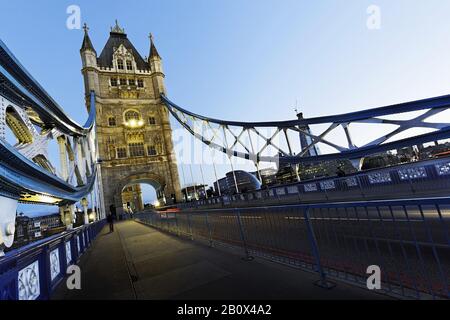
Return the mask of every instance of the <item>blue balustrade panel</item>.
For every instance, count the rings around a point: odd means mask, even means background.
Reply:
[[[7,253],[4,257],[0,258],[0,300],[42,300],[49,299],[51,294],[66,276],[67,267],[78,262],[81,256],[89,247],[104,225],[105,221],[101,221],[85,226],[84,226],[35,242],[23,247]]]

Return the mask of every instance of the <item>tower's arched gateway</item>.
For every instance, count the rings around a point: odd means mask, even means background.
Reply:
[[[161,59],[151,37],[149,58],[143,59],[130,41],[122,28],[116,23],[104,48],[99,56],[93,46],[86,27],[82,47],[80,51],[83,65],[82,72],[84,78],[86,98],[93,89],[96,94],[96,103],[97,109],[96,128],[105,206],[109,207],[113,203],[120,212],[123,205],[122,192],[126,186],[135,186],[139,183],[149,183],[155,187],[160,202],[170,203],[182,199],[176,161],[172,140],[172,132],[169,121],[169,114],[160,100],[160,94],[165,92]],[[138,187],[127,188],[134,198],[141,196]],[[89,98],[86,103],[89,109]]]

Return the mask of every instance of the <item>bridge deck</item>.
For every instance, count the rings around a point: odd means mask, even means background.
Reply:
[[[70,291],[65,287],[65,280],[53,295],[53,299],[221,299],[382,299],[387,297],[369,291],[341,283],[331,291],[317,287],[312,283],[318,279],[316,275],[259,259],[249,262],[243,261],[239,255],[227,251],[211,248],[166,234],[132,221],[126,221],[116,224],[115,233],[109,233],[109,227],[103,230],[89,251],[82,258],[79,264],[82,274],[82,289]]]

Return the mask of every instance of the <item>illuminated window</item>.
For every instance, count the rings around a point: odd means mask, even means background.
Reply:
[[[142,157],[145,155],[144,148],[144,144],[142,143],[130,143],[129,146],[130,157]]]
[[[148,146],[148,155],[151,156],[157,155],[157,152],[155,146]]]
[[[124,68],[123,60],[122,59],[118,59],[117,62],[118,69],[123,70]]]
[[[127,153],[126,148],[122,147],[118,148],[117,149],[117,157],[118,159],[122,159],[127,157]]]
[[[142,79],[138,79],[138,86],[139,88],[143,88],[144,86],[144,81]]]
[[[127,70],[133,70],[132,62],[129,60],[126,61]]]
[[[149,117],[149,124],[151,125],[155,125],[156,123],[156,119],[153,117]]]
[[[134,111],[130,110],[132,111],[127,111],[125,114],[125,121],[127,122],[131,120],[139,120],[140,118],[140,116],[138,112]]]
[[[111,86],[116,87],[118,84],[117,78],[111,78],[110,80],[111,82]]]
[[[108,124],[111,128],[112,127],[116,126],[116,121],[115,117],[109,117],[108,120]]]

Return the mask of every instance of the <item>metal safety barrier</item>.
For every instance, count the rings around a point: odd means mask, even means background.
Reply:
[[[4,257],[0,258],[0,300],[45,300],[50,298],[51,294],[66,276],[66,271],[69,266],[76,264],[92,243],[105,224],[105,220],[103,220],[89,225],[85,225],[33,243],[18,249],[8,252]]]
[[[318,285],[327,287],[331,285],[330,280],[336,279],[366,287],[369,276],[368,269],[372,265],[381,269],[381,292],[402,297],[421,299],[450,299],[449,289],[450,277],[450,198],[430,198],[424,199],[337,203],[229,209],[214,209],[199,211],[141,213],[137,215],[137,220],[153,227],[214,246],[224,246],[242,249],[247,259],[256,256],[318,273],[319,277]]]
[[[398,165],[380,169],[375,169],[356,173],[342,177],[330,177],[271,187],[267,189],[232,195],[224,195],[220,197],[212,197],[195,201],[177,204],[177,207],[184,209],[199,209],[229,207],[237,206],[242,207],[249,206],[306,203],[352,201],[358,199],[367,200],[387,199],[436,197],[447,195],[450,187],[450,158],[443,159],[434,159]]]

